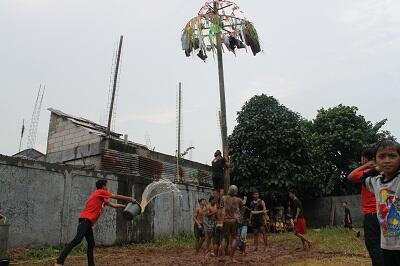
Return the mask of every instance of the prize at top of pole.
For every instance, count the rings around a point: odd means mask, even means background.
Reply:
[[[183,49],[187,57],[197,53],[198,57],[205,61],[208,53],[215,53],[217,46],[217,37],[220,36],[222,42],[227,50],[235,54],[236,49],[251,49],[254,56],[261,51],[259,38],[257,32],[252,23],[243,17],[243,13],[238,5],[231,1],[225,0],[210,0],[205,3],[196,16],[189,21],[184,28],[181,39]]]

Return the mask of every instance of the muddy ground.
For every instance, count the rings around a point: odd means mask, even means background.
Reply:
[[[250,244],[248,254],[244,255],[236,251],[235,258],[238,262],[232,262],[227,256],[223,262],[216,258],[209,257],[204,254],[195,255],[193,249],[183,248],[185,249],[171,248],[149,247],[141,245],[126,247],[122,247],[96,248],[95,253],[96,265],[101,266],[106,266],[117,265],[121,266],[140,265],[146,266],[151,265],[155,265],[159,266],[164,265],[183,265],[181,266],[193,265],[284,265],[311,260],[316,261],[331,260],[337,257],[349,256],[349,254],[329,253],[312,250],[306,251],[289,247],[284,243],[271,243],[266,251],[251,251],[254,249]],[[80,256],[78,257],[69,257],[64,266],[87,266],[86,257]],[[11,265],[38,265],[49,266],[55,263],[49,260],[43,261],[36,261],[13,263]],[[321,265],[325,265],[322,261]]]

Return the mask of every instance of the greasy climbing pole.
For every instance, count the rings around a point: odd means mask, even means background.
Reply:
[[[242,17],[242,13],[238,5],[231,1],[223,0],[208,0],[200,10],[198,14],[188,22],[183,30],[181,39],[182,47],[187,57],[196,54],[201,60],[206,61],[210,52],[213,56],[217,55],[219,82],[220,106],[220,124],[222,144],[223,156],[230,166],[226,114],[225,92],[223,62],[223,55],[224,47],[230,52],[236,54],[236,49],[251,49],[254,56],[261,51],[260,44],[257,32],[251,22]],[[230,184],[230,173],[229,168],[225,172],[225,191]]]

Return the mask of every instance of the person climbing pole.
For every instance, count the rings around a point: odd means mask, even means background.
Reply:
[[[214,158],[212,162],[212,179],[215,196],[218,197],[222,196],[224,193],[224,175],[225,171],[227,168],[227,164],[226,159],[222,157],[222,154],[220,150],[217,150],[214,154]]]

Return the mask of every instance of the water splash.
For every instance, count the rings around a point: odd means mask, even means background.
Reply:
[[[145,208],[154,198],[164,194],[170,193],[177,194],[181,199],[182,195],[181,192],[177,186],[177,185],[172,182],[168,179],[163,178],[161,179],[153,182],[148,185],[145,189],[142,195],[141,205],[142,213],[144,212]]]

